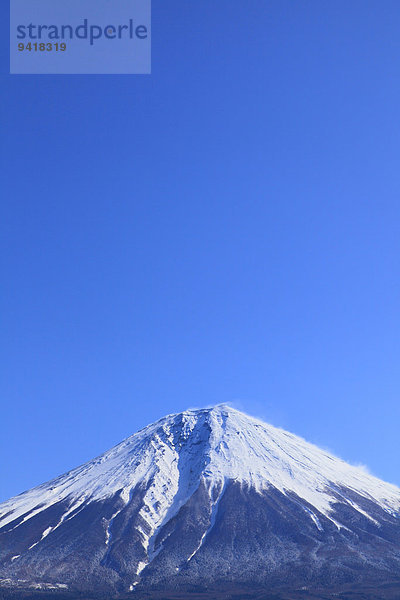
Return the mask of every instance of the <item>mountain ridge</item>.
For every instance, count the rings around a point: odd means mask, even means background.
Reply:
[[[206,409],[194,409],[167,416],[149,425],[98,457],[44,484],[0,504],[0,578],[63,586],[76,590],[109,589],[119,593],[137,592],[162,585],[177,588],[220,580],[221,585],[247,582],[244,572],[254,573],[257,583],[274,587],[277,579],[316,582],[326,568],[327,583],[375,578],[376,583],[395,578],[400,574],[400,489],[377,478],[292,434],[244,414],[225,404]],[[83,580],[80,560],[86,565]],[[218,566],[210,570],[210,560]],[[330,557],[335,557],[336,563],[329,564]],[[384,560],[374,555],[379,550]]]

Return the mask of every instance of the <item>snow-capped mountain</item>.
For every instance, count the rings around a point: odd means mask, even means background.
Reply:
[[[384,482],[289,433],[223,405],[211,409],[191,410],[168,416],[141,430],[101,456],[51,481],[0,504],[0,583],[1,589],[29,588],[93,592],[109,591],[134,597],[163,590],[208,589],[213,586],[264,590],[331,589],[352,584],[396,586],[400,598],[400,489]]]

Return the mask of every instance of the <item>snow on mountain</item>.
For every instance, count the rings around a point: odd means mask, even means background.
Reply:
[[[66,501],[68,506],[58,523],[44,530],[38,543],[89,502],[110,498],[118,492],[125,506],[129,501],[133,490],[142,483],[146,488],[140,515],[149,527],[142,532],[146,551],[152,552],[151,542],[159,528],[176,514],[197,489],[202,477],[211,495],[214,489],[222,490],[227,481],[233,481],[261,492],[272,487],[285,494],[292,492],[340,526],[331,514],[331,505],[336,501],[340,489],[349,489],[379,505],[390,514],[398,513],[400,506],[400,489],[382,481],[309,443],[297,436],[253,418],[225,405],[220,405],[210,409],[192,410],[168,416],[148,426],[97,458],[59,477],[0,504],[0,529],[14,521],[16,529],[40,512],[59,502]],[[373,520],[354,500],[344,496],[342,500]],[[119,508],[111,519],[106,534],[109,543],[112,521],[123,508]],[[320,528],[318,517],[308,508],[309,518]]]
[[[311,585],[317,592],[321,586],[329,594],[322,597],[336,598],[345,583],[354,591],[364,584],[370,591],[363,598],[376,600],[377,585],[400,595],[400,489],[377,479],[360,468],[354,467],[298,437],[224,405],[213,408],[187,411],[166,417],[148,426],[97,458],[53,480],[0,504],[0,591],[5,599],[22,590],[67,590],[72,599],[82,593],[95,598],[105,594],[123,598],[132,594],[138,598],[152,598],[153,591],[179,590],[188,598],[193,588],[207,590],[217,582],[219,590],[242,589],[281,591],[282,581],[291,592]]]

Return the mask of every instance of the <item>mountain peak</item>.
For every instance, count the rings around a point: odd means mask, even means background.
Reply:
[[[150,480],[161,497],[165,485],[169,486],[172,495],[180,498],[179,502],[174,504],[175,509],[193,493],[202,478],[209,487],[224,485],[228,481],[235,481],[259,491],[274,487],[284,494],[293,493],[329,516],[338,489],[344,486],[378,502],[389,510],[397,509],[400,503],[399,489],[380,480],[305,441],[299,437],[249,416],[224,403],[206,408],[192,409],[165,417],[134,434],[107,452],[70,472],[4,503],[3,508],[13,508],[5,522],[32,509],[39,503],[45,506],[72,496],[78,503],[87,499],[97,500],[110,497],[118,492],[123,499],[130,498],[131,490],[140,485],[146,486]]]
[[[25,559],[29,562],[33,548],[45,548],[47,538],[58,539],[59,530],[68,531],[68,527],[79,520],[76,515],[98,513],[97,539],[102,539],[105,546],[103,561],[107,562],[112,538],[123,515],[126,528],[132,518],[136,528],[131,534],[136,541],[135,554],[137,561],[134,571],[136,584],[161,551],[160,536],[162,531],[168,532],[190,508],[194,510],[198,503],[203,506],[197,518],[207,514],[208,525],[185,560],[189,563],[213,528],[220,501],[225,507],[228,497],[247,497],[264,514],[271,499],[271,506],[282,505],[282,515],[287,509],[306,520],[304,527],[313,527],[316,532],[350,530],[354,519],[363,519],[364,527],[382,527],[377,519],[384,523],[398,517],[400,506],[400,489],[378,479],[307,442],[302,438],[247,415],[226,404],[219,404],[212,407],[189,410],[167,416],[144,428],[93,460],[51,481],[0,504],[0,536],[4,530],[18,550],[9,554],[15,570]],[[31,539],[29,547],[21,551],[21,534],[25,540]],[[48,525],[37,533],[37,523],[45,523],[50,514]]]

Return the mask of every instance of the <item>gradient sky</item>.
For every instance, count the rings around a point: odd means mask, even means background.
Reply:
[[[355,464],[365,464],[377,475],[400,486],[400,7],[398,0],[203,0],[195,2],[153,0],[153,75],[145,76],[8,76],[7,3],[1,5],[2,200],[1,205],[1,371],[0,500],[43,482],[99,454],[143,426],[168,413],[224,401],[303,436]]]

